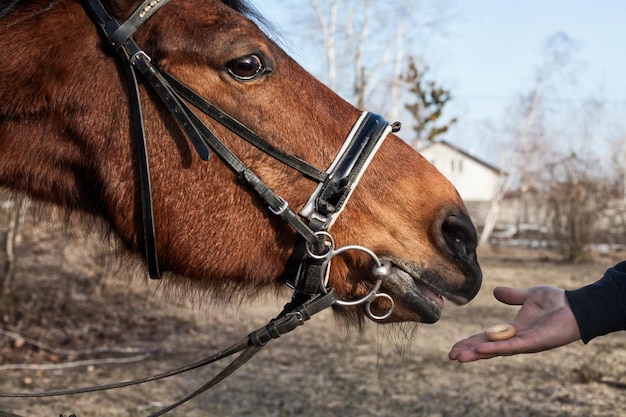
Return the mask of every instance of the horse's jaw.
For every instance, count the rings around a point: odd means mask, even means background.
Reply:
[[[457,287],[449,285],[449,281],[443,280],[439,273],[431,269],[425,269],[414,263],[392,258],[382,258],[392,263],[391,274],[382,284],[381,291],[388,293],[394,300],[394,312],[386,321],[390,322],[409,321],[414,321],[426,323],[435,323],[440,319],[444,304],[444,298],[458,305],[466,304],[475,296],[480,288],[482,280],[482,274],[479,269],[473,271],[474,279],[470,281],[471,285],[464,285]]]

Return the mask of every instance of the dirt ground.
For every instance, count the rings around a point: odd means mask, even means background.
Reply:
[[[360,416],[489,417],[626,416],[624,393],[626,385],[626,340],[621,332],[585,344],[577,343],[546,353],[488,360],[464,365],[447,360],[448,351],[454,341],[511,318],[517,309],[499,304],[490,295],[496,285],[526,286],[549,283],[571,289],[596,280],[618,257],[608,257],[584,264],[562,264],[544,253],[521,250],[481,251],[485,284],[475,300],[463,308],[447,303],[442,319],[434,325],[402,326],[368,325],[363,335],[349,330],[335,320],[330,311],[323,312],[292,333],[272,342],[245,366],[210,391],[166,415],[171,416]],[[9,297],[0,306],[0,392],[48,390],[122,381],[152,375],[208,356],[236,342],[275,315],[290,296],[286,292],[282,299],[263,298],[238,308],[196,298],[190,301],[177,294],[164,295],[163,283],[140,278],[130,279],[136,269],[107,262],[116,255],[103,256],[103,240],[100,235],[40,224],[33,228],[28,220],[18,250],[15,280]],[[0,410],[24,417],[53,417],[75,413],[79,417],[146,416],[175,401],[205,383],[221,368],[212,366],[168,379],[113,391],[34,400],[0,398]],[[5,240],[6,226],[0,221],[0,239]],[[82,362],[84,366],[68,367],[64,364]],[[0,254],[0,267],[7,261]]]

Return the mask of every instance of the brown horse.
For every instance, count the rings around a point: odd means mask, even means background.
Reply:
[[[140,182],[128,83],[113,51],[79,2],[72,0],[2,0],[0,14],[0,185],[43,201],[103,218],[132,252],[144,252]],[[361,113],[307,73],[257,27],[252,7],[238,0],[174,0],[154,13],[134,34],[134,40],[158,65],[280,150],[318,167],[328,168]],[[140,88],[150,167],[157,249],[160,269],[176,274],[172,281],[196,283],[226,296],[283,286],[282,273],[299,237],[294,229],[266,210],[264,203],[216,156],[204,162],[188,142],[181,128],[156,95],[144,82]],[[337,246],[359,244],[393,265],[381,288],[396,306],[387,321],[437,321],[444,297],[462,305],[474,297],[480,287],[481,273],[476,258],[476,233],[457,191],[437,170],[396,136],[390,134],[373,158],[331,232]],[[318,184],[245,142],[238,135],[206,116],[198,116],[225,145],[296,209],[303,206]],[[372,257],[358,249],[334,258],[327,284],[345,301],[363,298],[373,288]],[[103,5],[122,22],[141,3],[136,0],[105,0]],[[335,308],[358,320],[363,317],[363,306]]]

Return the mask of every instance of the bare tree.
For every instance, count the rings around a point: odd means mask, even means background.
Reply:
[[[417,3],[406,0],[398,2],[377,2],[370,0],[309,0],[319,27],[308,27],[314,34],[321,31],[327,67],[325,77],[328,85],[359,108],[367,108],[399,118],[403,83],[398,80],[406,66],[407,45],[420,45],[415,40],[419,32],[425,29],[436,31],[439,24],[443,25],[451,8],[451,1],[425,1]],[[416,51],[411,55],[416,55],[421,51]]]
[[[594,168],[598,162],[592,158],[583,158],[573,153],[561,160],[546,167],[545,174],[549,177],[542,195],[548,205],[548,219],[550,223],[553,238],[558,250],[566,261],[575,262],[588,259],[590,253],[589,246],[595,239],[596,226],[617,190],[617,185],[598,173]]]
[[[538,157],[545,156],[545,147],[536,145],[540,142],[533,141],[533,137],[541,137],[541,134],[537,135],[537,129],[541,127],[537,120],[544,116],[544,93],[548,84],[552,81],[568,67],[576,44],[564,33],[558,33],[550,38],[546,46],[543,65],[539,69],[535,84],[528,98],[523,98],[521,109],[516,113],[520,115],[519,126],[513,128],[512,143],[507,147],[508,152],[501,156],[500,165],[505,168],[500,179],[500,184],[491,202],[479,240],[479,245],[487,245],[497,221],[503,198],[512,188],[516,181],[522,190],[527,189],[532,178],[527,175],[528,171],[527,165]]]
[[[339,37],[345,38],[344,48],[345,56],[349,57],[349,65],[344,67],[351,67],[352,89],[352,96],[351,100],[358,108],[364,108],[369,82],[377,72],[389,62],[388,52],[390,40],[387,41],[388,46],[383,49],[382,55],[373,57],[367,65],[364,61],[364,52],[370,33],[372,16],[374,12],[371,0],[360,1],[357,8],[350,1],[330,0],[326,9],[322,7],[319,0],[310,0],[322,30],[328,66],[328,84],[331,88],[336,89],[337,66],[336,53],[337,41]],[[337,20],[341,5],[344,18],[341,33],[338,33]]]
[[[450,126],[457,122],[456,118],[451,118],[444,122],[442,118],[444,106],[452,99],[450,91],[436,84],[435,81],[426,81],[425,76],[428,70],[428,67],[419,68],[414,57],[409,56],[407,72],[401,76],[402,81],[407,84],[414,101],[403,104],[405,108],[413,117],[413,130],[415,134],[414,140],[409,142],[417,149],[421,148],[424,144],[434,142],[437,137],[447,132]]]
[[[336,87],[336,54],[335,41],[337,30],[337,17],[339,5],[339,0],[331,0],[328,5],[328,9],[326,12],[318,0],[310,0],[318,20],[323,35],[324,49],[326,54],[328,73],[328,85],[333,91]]]

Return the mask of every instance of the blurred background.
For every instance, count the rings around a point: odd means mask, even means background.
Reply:
[[[481,244],[537,245],[559,249],[568,260],[584,258],[586,250],[607,250],[606,244],[619,246],[624,241],[623,228],[626,157],[626,124],[622,115],[626,109],[623,45],[626,29],[620,19],[626,15],[626,4],[618,1],[531,1],[514,3],[490,1],[397,1],[303,0],[297,1],[255,3],[274,25],[275,37],[304,67],[358,107],[383,114],[389,119],[402,121],[404,127],[399,135],[423,154],[455,184],[471,210],[474,221],[481,230]]]
[[[606,268],[622,258],[626,239],[626,150],[624,52],[626,2],[565,0],[510,2],[479,0],[395,0],[256,0],[254,4],[266,20],[258,23],[298,62],[354,105],[402,122],[401,138],[418,150],[457,186],[480,232],[479,256],[484,273],[484,286],[470,305],[459,307],[447,303],[441,320],[434,325],[384,326],[368,323],[362,333],[351,331],[325,312],[297,331],[271,344],[243,369],[207,393],[169,416],[465,416],[498,417],[625,416],[626,358],[622,333],[532,356],[522,356],[462,365],[447,360],[448,349],[459,339],[513,317],[517,308],[498,304],[490,294],[496,285],[528,286],[546,284],[575,289],[598,279]],[[228,346],[275,315],[289,295],[242,305],[222,305],[201,293],[191,297],[145,277],[145,271],[124,252],[100,223],[0,190],[0,391],[45,390],[132,379],[153,374],[193,361]],[[127,416],[148,414],[172,402],[206,382],[217,367],[147,386],[102,394],[40,400],[2,399],[0,409],[23,415]]]

